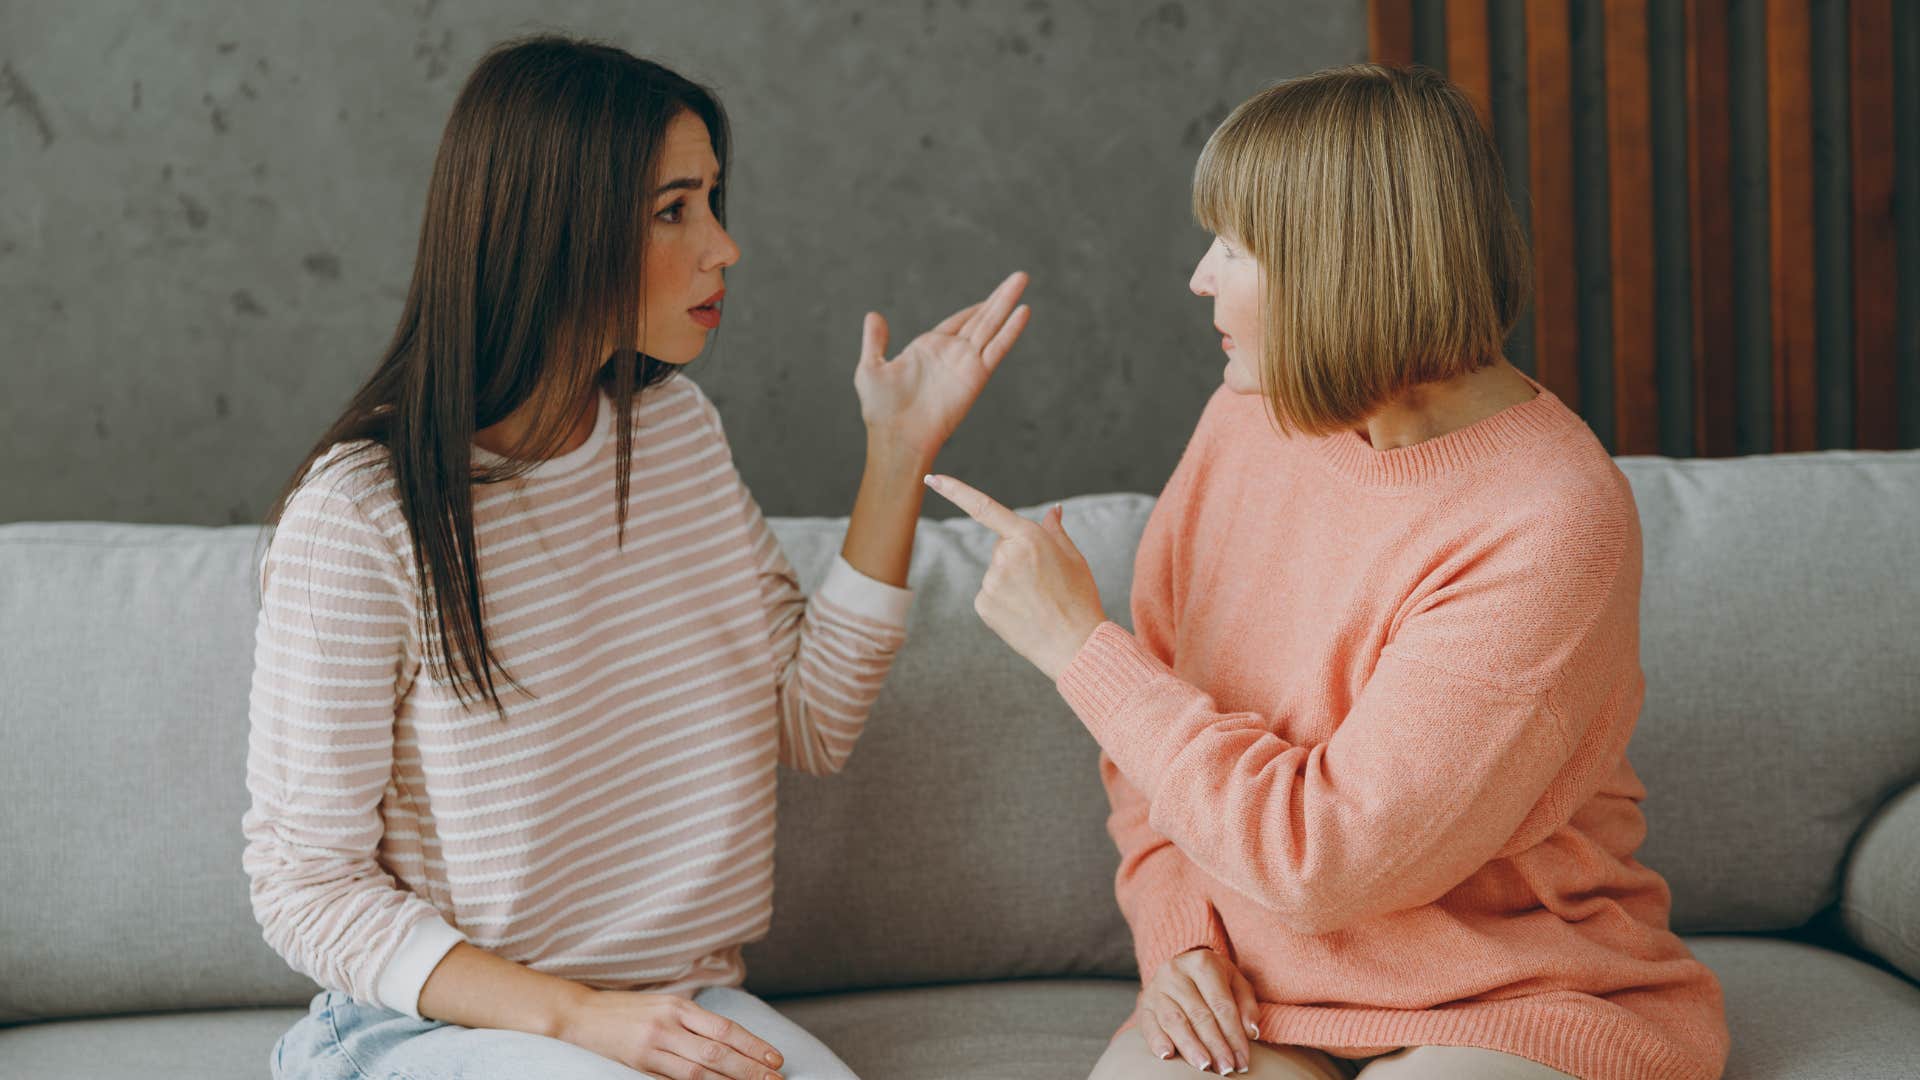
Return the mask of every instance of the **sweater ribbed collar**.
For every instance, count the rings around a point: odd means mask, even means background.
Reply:
[[[1521,376],[1538,391],[1536,396],[1455,431],[1408,446],[1381,451],[1374,448],[1355,428],[1344,428],[1331,435],[1310,439],[1314,452],[1331,470],[1356,482],[1372,486],[1405,486],[1429,481],[1456,470],[1493,459],[1526,442],[1566,428],[1569,419],[1581,422],[1556,395],[1523,371]]]

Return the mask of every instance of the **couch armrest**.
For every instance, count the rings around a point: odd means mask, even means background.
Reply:
[[[1870,819],[1856,842],[1845,869],[1840,907],[1843,922],[1852,939],[1915,980],[1920,982],[1920,784],[1915,784],[1896,796]]]

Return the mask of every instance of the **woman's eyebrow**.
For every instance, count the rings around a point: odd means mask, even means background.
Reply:
[[[680,190],[697,190],[704,186],[705,182],[698,178],[690,177],[683,177],[665,183],[656,188],[652,195],[656,197],[669,191]],[[718,186],[717,176],[713,182],[714,186]]]

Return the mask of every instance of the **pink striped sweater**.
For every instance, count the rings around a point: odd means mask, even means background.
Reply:
[[[262,607],[256,628],[244,859],[255,913],[269,942],[292,966],[327,987],[416,1016],[419,991],[439,959],[461,939],[540,971],[599,987],[684,992],[743,980],[740,948],[770,927],[776,763],[816,774],[836,772],[847,758],[904,635],[911,593],[864,576],[840,559],[808,599],[736,470],[716,411],[695,384],[681,376],[636,397],[625,548],[615,545],[615,405],[605,396],[588,442],[512,482],[475,488],[475,530],[488,630],[495,653],[532,696],[500,682],[505,724],[487,704],[465,708],[424,661],[434,647],[394,486],[373,443],[336,446],[314,465],[290,501],[261,565]]]

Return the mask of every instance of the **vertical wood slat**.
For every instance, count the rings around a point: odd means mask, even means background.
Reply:
[[[1401,66],[1410,65],[1414,59],[1414,33],[1413,0],[1371,0],[1369,7],[1369,59],[1379,63]]]
[[[1614,454],[1648,454],[1660,451],[1659,401],[1656,368],[1656,267],[1652,216],[1653,192],[1647,0],[1607,0],[1604,10],[1605,67],[1608,155],[1610,259],[1614,406]]]
[[[1818,447],[1818,406],[1811,86],[1811,14],[1806,0],[1767,0],[1766,24],[1770,255],[1773,452],[1811,451]]]
[[[1535,0],[1525,5],[1525,21],[1532,239],[1535,269],[1534,320],[1536,378],[1573,410],[1581,409],[1579,366],[1580,323],[1578,300],[1577,242],[1573,181],[1572,65],[1570,20],[1567,0]]]
[[[1891,0],[1851,0],[1848,33],[1852,200],[1853,291],[1855,403],[1855,446],[1864,449],[1894,449],[1898,444],[1896,352],[1898,271],[1894,192],[1896,163]]]
[[[1472,102],[1487,131],[1493,132],[1491,39],[1488,0],[1446,0],[1446,71],[1448,78],[1458,86]]]
[[[1737,451],[1738,368],[1734,330],[1732,192],[1728,39],[1729,0],[1686,0],[1686,60],[1692,331],[1692,380],[1694,404],[1694,453],[1707,457],[1733,456]]]

